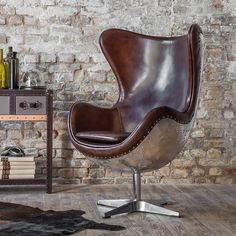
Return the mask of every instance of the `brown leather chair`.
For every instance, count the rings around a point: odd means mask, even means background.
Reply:
[[[191,129],[193,125],[197,104],[202,67],[202,32],[200,26],[193,24],[186,35],[175,37],[160,37],[148,36],[118,29],[110,29],[103,32],[100,37],[100,46],[118,81],[120,93],[117,103],[111,108],[102,108],[82,102],[77,102],[71,106],[68,122],[68,126],[71,139],[77,149],[90,159],[104,166],[119,170],[133,172],[134,199],[100,200],[98,204],[116,208],[106,213],[105,217],[129,212],[138,211],[168,215],[179,216],[178,212],[159,207],[164,203],[141,199],[141,188],[140,173],[159,169],[173,160],[181,150],[187,141]]]

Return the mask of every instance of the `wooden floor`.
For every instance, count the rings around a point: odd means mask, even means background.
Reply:
[[[124,185],[105,185],[91,186],[70,187],[66,186],[67,189],[60,187],[55,194],[46,194],[42,189],[20,188],[0,188],[0,201],[22,204],[40,208],[44,210],[52,209],[57,210],[80,209],[86,212],[85,218],[94,220],[98,222],[104,222],[108,224],[118,224],[126,227],[124,231],[115,232],[96,230],[86,230],[73,235],[100,236],[105,235],[140,236],[145,235],[159,236],[184,235],[188,236],[190,235],[209,236],[214,235],[227,236],[236,235],[236,185],[143,185],[143,197],[152,199],[165,198],[170,204],[165,207],[181,212],[181,218],[172,217],[149,214],[133,213],[133,214],[118,216],[108,219],[102,219],[96,204],[97,199],[107,199],[117,197],[124,198],[130,195],[131,187]],[[104,208],[99,210],[105,210]]]

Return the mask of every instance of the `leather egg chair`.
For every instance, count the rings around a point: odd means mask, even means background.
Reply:
[[[133,175],[133,199],[98,200],[98,204],[114,208],[104,214],[105,218],[119,214],[132,212],[136,211],[174,216],[179,216],[179,213],[159,206],[165,202],[150,200],[142,200],[141,195],[141,180],[140,173],[159,169],[173,160],[181,150],[185,144],[192,128],[196,111],[202,70],[202,30],[197,24],[193,24],[186,35],[174,37],[157,37],[144,35],[120,29],[110,29],[103,32],[100,37],[100,46],[116,77],[119,85],[119,98],[116,104],[111,108],[103,108],[82,102],[76,102],[71,107],[68,119],[68,127],[71,139],[76,149],[95,162],[107,167],[122,171],[130,171]]]

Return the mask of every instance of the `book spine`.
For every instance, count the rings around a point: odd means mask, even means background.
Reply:
[[[9,176],[2,176],[3,181],[4,180],[13,179],[34,179],[35,177],[35,175],[12,175],[14,176],[10,175],[11,176],[7,175]]]
[[[2,162],[7,161],[11,162],[12,161],[34,161],[34,157],[33,156],[27,157],[12,157],[5,156],[1,157],[1,160]]]
[[[2,167],[6,165],[7,167],[7,165],[14,166],[30,166],[34,165],[35,167],[35,162],[9,162],[9,164],[0,164],[0,167]]]
[[[0,175],[5,176],[20,175],[34,175],[35,173],[35,169],[29,169],[27,170],[4,170],[0,171]]]
[[[22,166],[24,165],[20,166],[22,165],[16,165],[14,166],[10,165],[8,166],[2,166],[0,167],[0,171],[9,170],[33,170],[31,169],[35,170],[36,168],[36,166],[34,165]]]
[[[10,170],[9,173],[11,175],[24,175],[35,174],[35,170],[34,170],[28,169],[30,170]]]

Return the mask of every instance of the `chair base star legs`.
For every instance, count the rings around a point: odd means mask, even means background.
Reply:
[[[162,200],[142,200],[141,197],[141,177],[139,172],[138,171],[134,171],[133,178],[133,182],[134,198],[132,199],[125,199],[103,200],[99,200],[97,204],[100,205],[110,207],[112,207],[116,208],[109,211],[104,214],[104,218],[108,218],[112,216],[122,214],[135,212],[139,212],[157,214],[171,216],[179,217],[179,213],[175,211],[171,210],[161,207],[159,206],[166,204],[166,202]]]
[[[112,216],[122,214],[135,212],[139,212],[156,214],[179,217],[179,213],[162,207],[155,205],[145,201],[132,201],[118,207],[112,210],[107,212],[104,214],[104,218],[108,218]]]

